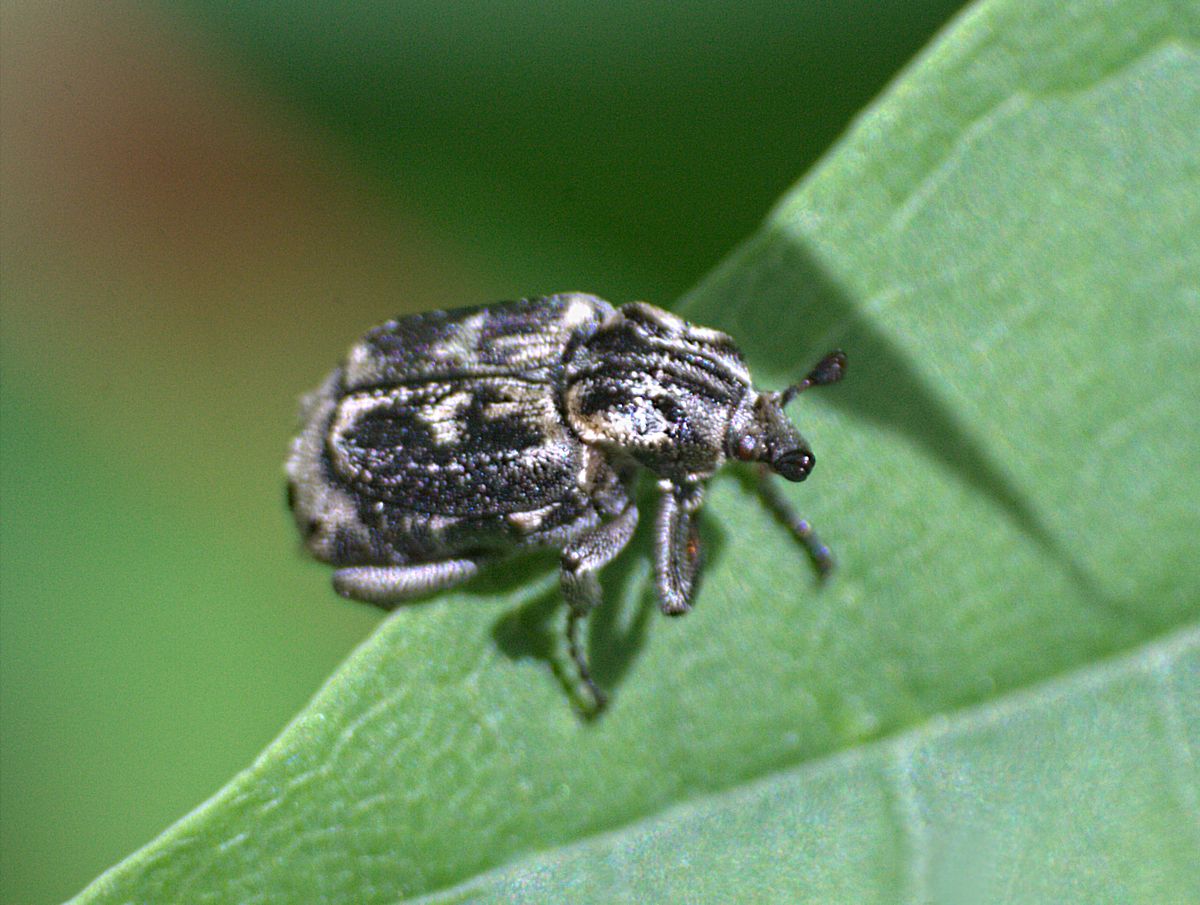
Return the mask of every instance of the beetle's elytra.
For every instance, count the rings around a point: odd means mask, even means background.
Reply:
[[[800,390],[840,380],[846,366],[842,352],[831,353],[803,380],[780,393],[757,390],[732,338],[639,301],[616,307],[590,294],[569,294],[406,316],[369,331],[303,406],[303,425],[286,464],[289,502],[310,554],[337,567],[333,580],[338,594],[387,607],[464,581],[487,562],[519,550],[546,546],[561,551],[561,584],[568,607],[568,645],[581,677],[600,707],[604,698],[593,681],[577,635],[580,618],[601,600],[597,571],[626,547],[638,519],[633,486],[641,469],[655,475],[660,493],[654,537],[655,582],[663,613],[679,615],[691,609],[701,557],[695,518],[709,478],[730,459],[758,463],[764,497],[792,529],[824,573],[833,562],[828,551],[767,481],[772,471],[793,482],[806,479],[815,459],[783,408]]]

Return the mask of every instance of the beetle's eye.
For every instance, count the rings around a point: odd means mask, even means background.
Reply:
[[[739,439],[736,446],[735,454],[738,459],[744,461],[748,461],[753,460],[757,445],[756,439],[752,435],[746,434]]]
[[[771,463],[771,467],[784,478],[791,481],[803,481],[811,471],[815,461],[813,454],[805,450],[794,450],[778,457]]]

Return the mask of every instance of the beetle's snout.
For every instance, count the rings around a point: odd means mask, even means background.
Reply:
[[[815,463],[815,456],[807,449],[799,448],[785,452],[771,461],[770,466],[774,471],[789,481],[798,482],[805,480],[811,471]]]

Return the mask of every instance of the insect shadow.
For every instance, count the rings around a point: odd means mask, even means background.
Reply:
[[[751,240],[741,254],[755,256],[762,266],[720,269],[716,278],[705,284],[703,296],[711,301],[709,310],[685,303],[677,313],[726,330],[739,323],[754,325],[753,335],[740,331],[758,362],[771,365],[778,374],[793,374],[796,363],[831,345],[852,351],[855,378],[828,398],[827,404],[877,425],[922,447],[930,457],[944,464],[961,481],[992,500],[1021,531],[1057,561],[1087,601],[1143,633],[1156,630],[1135,601],[1117,599],[1100,587],[1066,541],[1054,532],[1026,491],[1001,467],[1001,463],[930,378],[912,352],[901,347],[858,306],[794,232],[774,228]],[[814,346],[797,349],[796,331],[789,325],[803,321]],[[754,306],[739,309],[714,300],[751,299]]]
[[[636,661],[660,606],[652,574],[652,546],[653,498],[642,498],[641,512],[650,513],[625,551],[602,571],[603,601],[588,617],[585,643],[595,680],[616,695],[623,680]],[[564,631],[568,611],[556,580],[551,587],[496,621],[491,634],[499,649],[513,660],[531,659],[541,661],[548,667],[576,711],[588,723],[603,713],[582,689],[566,648]],[[711,562],[723,553],[726,534],[703,512],[699,517],[705,559]],[[499,579],[489,576],[476,583],[483,590]],[[556,558],[538,556],[538,560],[557,563]],[[702,578],[698,603],[703,606]],[[516,580],[504,584],[518,585]]]

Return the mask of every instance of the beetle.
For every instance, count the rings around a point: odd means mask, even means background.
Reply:
[[[781,392],[759,391],[732,337],[639,301],[617,307],[591,294],[564,294],[399,317],[370,330],[302,406],[302,427],[287,458],[288,500],[308,552],[334,567],[333,586],[341,596],[388,607],[464,582],[487,563],[521,550],[544,547],[559,550],[561,586],[568,608],[566,645],[598,712],[606,700],[593,678],[579,638],[579,623],[602,599],[597,572],[628,545],[638,520],[634,488],[639,471],[655,476],[659,494],[653,537],[655,585],[662,613],[678,616],[691,610],[702,559],[696,521],[711,476],[730,460],[757,463],[763,497],[806,548],[822,575],[832,567],[832,554],[768,481],[773,473],[795,483],[808,477],[815,457],[783,408],[805,388],[837,382],[846,370],[844,353],[831,351],[804,379]]]

